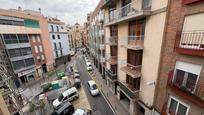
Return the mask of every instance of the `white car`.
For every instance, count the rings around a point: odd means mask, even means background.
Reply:
[[[79,109],[76,109],[73,115],[91,115],[92,111],[93,110],[81,108],[77,108]]]
[[[88,71],[92,71],[93,69],[91,64],[92,63],[88,61],[87,63],[86,61],[86,67]]]
[[[88,82],[88,88],[92,96],[96,96],[100,94],[99,89],[98,89],[96,84],[95,81],[91,80],[89,81]]]
[[[73,101],[73,100],[78,98],[79,97],[78,90],[74,87],[71,88],[63,92],[58,98],[53,101],[53,106],[54,108],[58,108],[59,106],[65,102],[69,101]]]

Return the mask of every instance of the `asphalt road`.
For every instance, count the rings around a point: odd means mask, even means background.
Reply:
[[[89,76],[87,71],[85,67],[85,63],[82,63],[85,61],[83,60],[80,61],[79,57],[76,62],[76,65],[78,69],[80,76],[81,81],[83,86],[85,90],[85,92],[88,98],[88,100],[90,103],[91,107],[93,111],[96,115],[114,115],[114,113],[113,112],[104,98],[103,95],[101,95],[94,97],[91,96],[87,88],[87,81],[91,80],[91,77]]]

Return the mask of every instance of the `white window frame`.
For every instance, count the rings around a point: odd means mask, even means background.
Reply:
[[[42,45],[39,45],[39,52],[43,52],[43,50]]]
[[[202,66],[197,64],[187,63],[189,62],[176,61],[176,64],[174,70],[172,82],[175,80],[176,70],[177,69],[187,72],[195,74],[197,74],[197,78],[194,89],[192,92],[193,93],[195,93],[196,87],[197,89],[197,84],[200,77],[200,73],[202,69]],[[200,66],[201,66],[199,72],[195,73],[191,71],[186,71],[182,69],[177,68],[177,64],[179,63],[183,63],[186,64],[184,63],[191,65],[195,66],[193,65]],[[189,67],[187,68],[191,68],[191,69],[193,68]],[[185,72],[185,74],[186,74],[186,73]],[[184,75],[184,77],[185,77],[185,76]]]
[[[38,53],[38,48],[39,47],[35,46],[34,45],[35,53]]]
[[[167,108],[168,107],[167,111],[165,112],[169,115],[170,115],[169,112],[170,105],[171,99],[175,99],[173,100],[177,101],[176,113],[178,110],[179,104],[181,104],[186,107],[187,107],[187,110],[185,115],[188,115],[190,107],[189,105],[181,101],[177,98],[173,96],[169,96],[168,104]]]
[[[45,58],[45,57],[42,53],[41,58],[44,62]]]
[[[40,36],[37,36],[37,41],[40,42],[41,40],[40,41]]]
[[[34,35],[32,37],[32,41],[35,42],[36,42],[36,39]]]

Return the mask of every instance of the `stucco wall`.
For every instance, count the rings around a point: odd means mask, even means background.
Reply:
[[[157,77],[160,57],[161,47],[163,36],[165,20],[166,12],[155,15],[151,16],[152,17],[147,18],[146,25],[145,33],[144,46],[143,54],[142,67],[142,72],[140,92],[140,99],[145,103],[148,105],[152,105],[154,97],[155,86],[153,85],[147,85],[147,81],[148,82],[156,81]]]

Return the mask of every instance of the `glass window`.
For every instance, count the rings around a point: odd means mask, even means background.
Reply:
[[[24,60],[18,60],[20,61],[16,61],[12,62],[12,63],[14,70],[17,70],[25,67],[25,65]]]
[[[59,28],[60,27],[56,26],[57,30],[57,32],[59,32]]]
[[[39,47],[39,51],[42,52],[43,52],[43,49],[41,44]]]
[[[171,99],[169,110],[169,113],[173,115],[176,114],[176,110],[178,102],[173,99]]]
[[[52,39],[55,40],[55,35],[52,35]]]
[[[35,53],[38,53],[38,48],[39,47],[35,46],[34,45]]]
[[[32,48],[28,47],[26,48],[21,48],[21,54],[22,56],[27,55],[28,55],[32,54],[31,49]]]
[[[28,43],[29,42],[27,34],[17,34],[19,41],[19,43]]]
[[[182,103],[180,101],[173,98],[170,98],[170,101],[168,113],[171,115],[187,115],[188,113],[187,114],[188,107]]]
[[[69,97],[71,97],[77,94],[75,93],[77,92],[72,92],[74,93],[69,94]]]
[[[36,42],[36,39],[34,34],[32,37],[33,42]]]
[[[41,59],[44,60],[45,60],[45,59],[44,55],[41,55]]]
[[[58,39],[60,39],[60,35],[57,35]]]
[[[55,42],[54,45],[54,50],[57,50],[57,46]]]
[[[25,26],[26,27],[37,28],[41,28],[40,27],[39,21],[35,20],[27,19],[24,20]]]
[[[34,65],[34,59],[32,58],[28,58],[30,59],[25,59],[25,63],[26,67]]]
[[[40,36],[39,35],[35,36],[37,37],[37,41],[40,42],[41,40],[40,41]]]
[[[18,43],[18,40],[16,34],[3,34],[4,40],[6,44],[11,44]]]
[[[54,30],[53,25],[50,25],[52,33],[53,31],[54,33]]]
[[[9,49],[8,52],[10,57],[13,58],[11,57],[16,57],[21,56],[21,54],[20,49]]]

